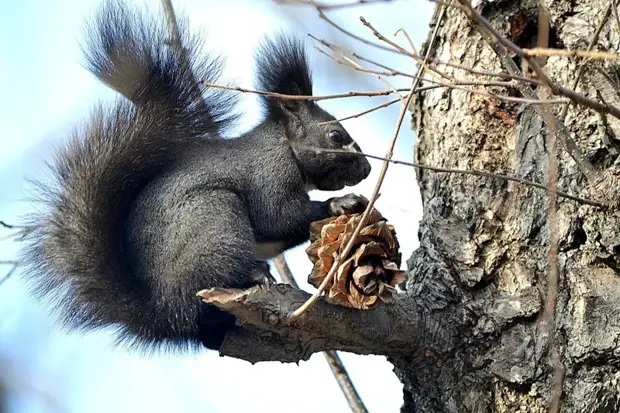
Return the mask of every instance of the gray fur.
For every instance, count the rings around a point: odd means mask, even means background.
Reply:
[[[322,202],[309,200],[306,187],[333,190],[357,183],[369,175],[370,166],[364,157],[351,154],[321,154],[293,149],[298,145],[336,148],[353,142],[341,125],[316,125],[335,118],[314,103],[271,100],[265,120],[247,134],[230,140],[220,137],[235,117],[230,115],[234,92],[208,91],[196,94],[195,78],[216,83],[220,67],[218,59],[198,56],[200,42],[183,30],[181,38],[189,57],[190,66],[161,42],[166,32],[164,19],[145,16],[117,1],[105,2],[90,26],[85,49],[89,71],[125,97],[110,107],[99,107],[82,129],[57,151],[50,170],[56,185],[39,184],[43,209],[32,216],[21,258],[26,264],[25,276],[39,296],[52,298],[67,326],[83,330],[116,326],[119,340],[145,348],[165,346],[174,349],[200,344],[212,349],[218,349],[227,331],[234,327],[234,316],[200,302],[195,292],[210,287],[245,288],[265,281],[269,271],[263,259],[308,240],[309,223],[332,215],[363,210],[368,202],[362,197],[351,195]],[[272,50],[292,52],[297,58],[305,55],[300,43],[288,40],[285,47],[262,48],[264,54]],[[310,77],[305,63],[287,72],[288,79],[294,72],[307,86]],[[263,57],[261,61],[276,65],[288,56],[282,53]],[[337,142],[329,138],[330,129],[342,133]]]

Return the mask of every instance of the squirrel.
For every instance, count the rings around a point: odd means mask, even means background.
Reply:
[[[178,48],[168,42],[166,20],[116,1],[105,1],[86,26],[84,52],[87,70],[120,95],[112,105],[98,104],[87,121],[56,149],[50,168],[52,183],[35,182],[43,208],[29,214],[21,254],[25,277],[34,295],[52,301],[64,325],[79,332],[114,326],[116,343],[144,348],[159,347],[220,349],[226,333],[235,327],[236,317],[200,301],[195,293],[208,287],[243,288],[274,282],[266,260],[309,239],[309,223],[332,216],[361,212],[369,205],[365,197],[351,194],[322,201],[309,200],[308,189],[339,190],[358,183],[368,176],[372,168],[359,147],[335,117],[310,100],[280,99],[272,94],[312,95],[312,77],[303,43],[299,39],[281,34],[263,39],[257,52],[257,89],[273,93],[261,96],[265,117],[255,128],[234,138],[224,137],[236,120],[236,91],[203,87],[198,81],[214,83],[222,75],[223,59],[201,52],[202,40],[188,32],[186,24],[179,24]],[[299,145],[318,148],[350,148],[350,152],[331,153],[299,149]]]

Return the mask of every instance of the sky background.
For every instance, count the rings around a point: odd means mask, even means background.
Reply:
[[[105,331],[80,335],[59,329],[48,310],[29,296],[17,272],[0,287],[0,413],[97,412],[305,412],[349,412],[348,407],[321,353],[298,365],[262,362],[256,365],[206,352],[196,354],[147,356],[111,346],[113,337]],[[83,68],[79,46],[84,22],[98,4],[99,0],[0,0],[0,89],[4,97],[0,102],[0,219],[19,225],[21,215],[29,211],[27,178],[43,177],[45,162],[53,145],[67,138],[78,123],[85,120],[96,101],[115,99],[115,94],[97,81]],[[318,18],[311,7],[281,7],[267,0],[172,0],[177,13],[188,15],[192,27],[205,33],[209,47],[227,57],[225,81],[252,88],[253,76],[252,54],[262,35],[283,29],[304,35],[309,33],[358,51],[362,55],[413,74],[416,68],[411,60],[378,50],[348,38]],[[404,27],[418,48],[426,37],[433,4],[423,0],[397,0],[390,3],[352,8],[328,14],[333,20],[359,35],[372,40],[372,34],[358,21],[361,14],[387,37]],[[404,261],[417,246],[417,227],[422,213],[413,169],[392,164],[376,206],[396,227]],[[402,402],[402,386],[384,357],[340,354],[369,412],[398,412]],[[315,95],[387,88],[372,76],[341,67],[312,48],[316,43],[308,39],[315,81]],[[396,105],[343,124],[366,153],[383,156],[391,138],[400,107]],[[319,104],[340,119],[392,99],[365,97],[324,101]],[[312,292],[306,280],[312,266],[304,253],[305,245],[287,252],[286,257],[301,287]],[[317,200],[353,191],[370,197],[382,162],[370,160],[374,169],[369,178],[354,188],[328,193],[313,192],[311,196]],[[407,116],[394,155],[396,159],[412,160],[414,139]],[[240,109],[245,113],[243,129],[249,129],[261,119],[255,95],[245,96]],[[7,238],[11,232],[0,228],[0,260],[13,260],[20,244]],[[160,0],[131,1],[159,11]],[[409,79],[389,78],[394,87],[409,87]],[[401,35],[396,40],[405,47],[409,47]],[[0,278],[6,270],[0,266]]]

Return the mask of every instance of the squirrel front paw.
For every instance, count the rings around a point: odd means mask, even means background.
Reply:
[[[348,194],[342,197],[332,198],[329,202],[329,212],[331,216],[338,216],[342,215],[359,213],[363,213],[368,205],[369,201],[364,197],[360,195],[352,194]]]

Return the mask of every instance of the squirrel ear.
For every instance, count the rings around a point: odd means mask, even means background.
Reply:
[[[305,130],[303,120],[304,117],[303,112],[307,110],[306,102],[298,100],[281,99],[271,98],[268,107],[269,115],[272,119],[277,120],[285,126],[288,139],[294,139],[302,137],[305,135]]]
[[[299,100],[283,99],[272,99],[271,104],[274,105],[273,111],[279,112],[279,115],[284,117],[299,116],[300,112],[303,110],[304,102]]]

